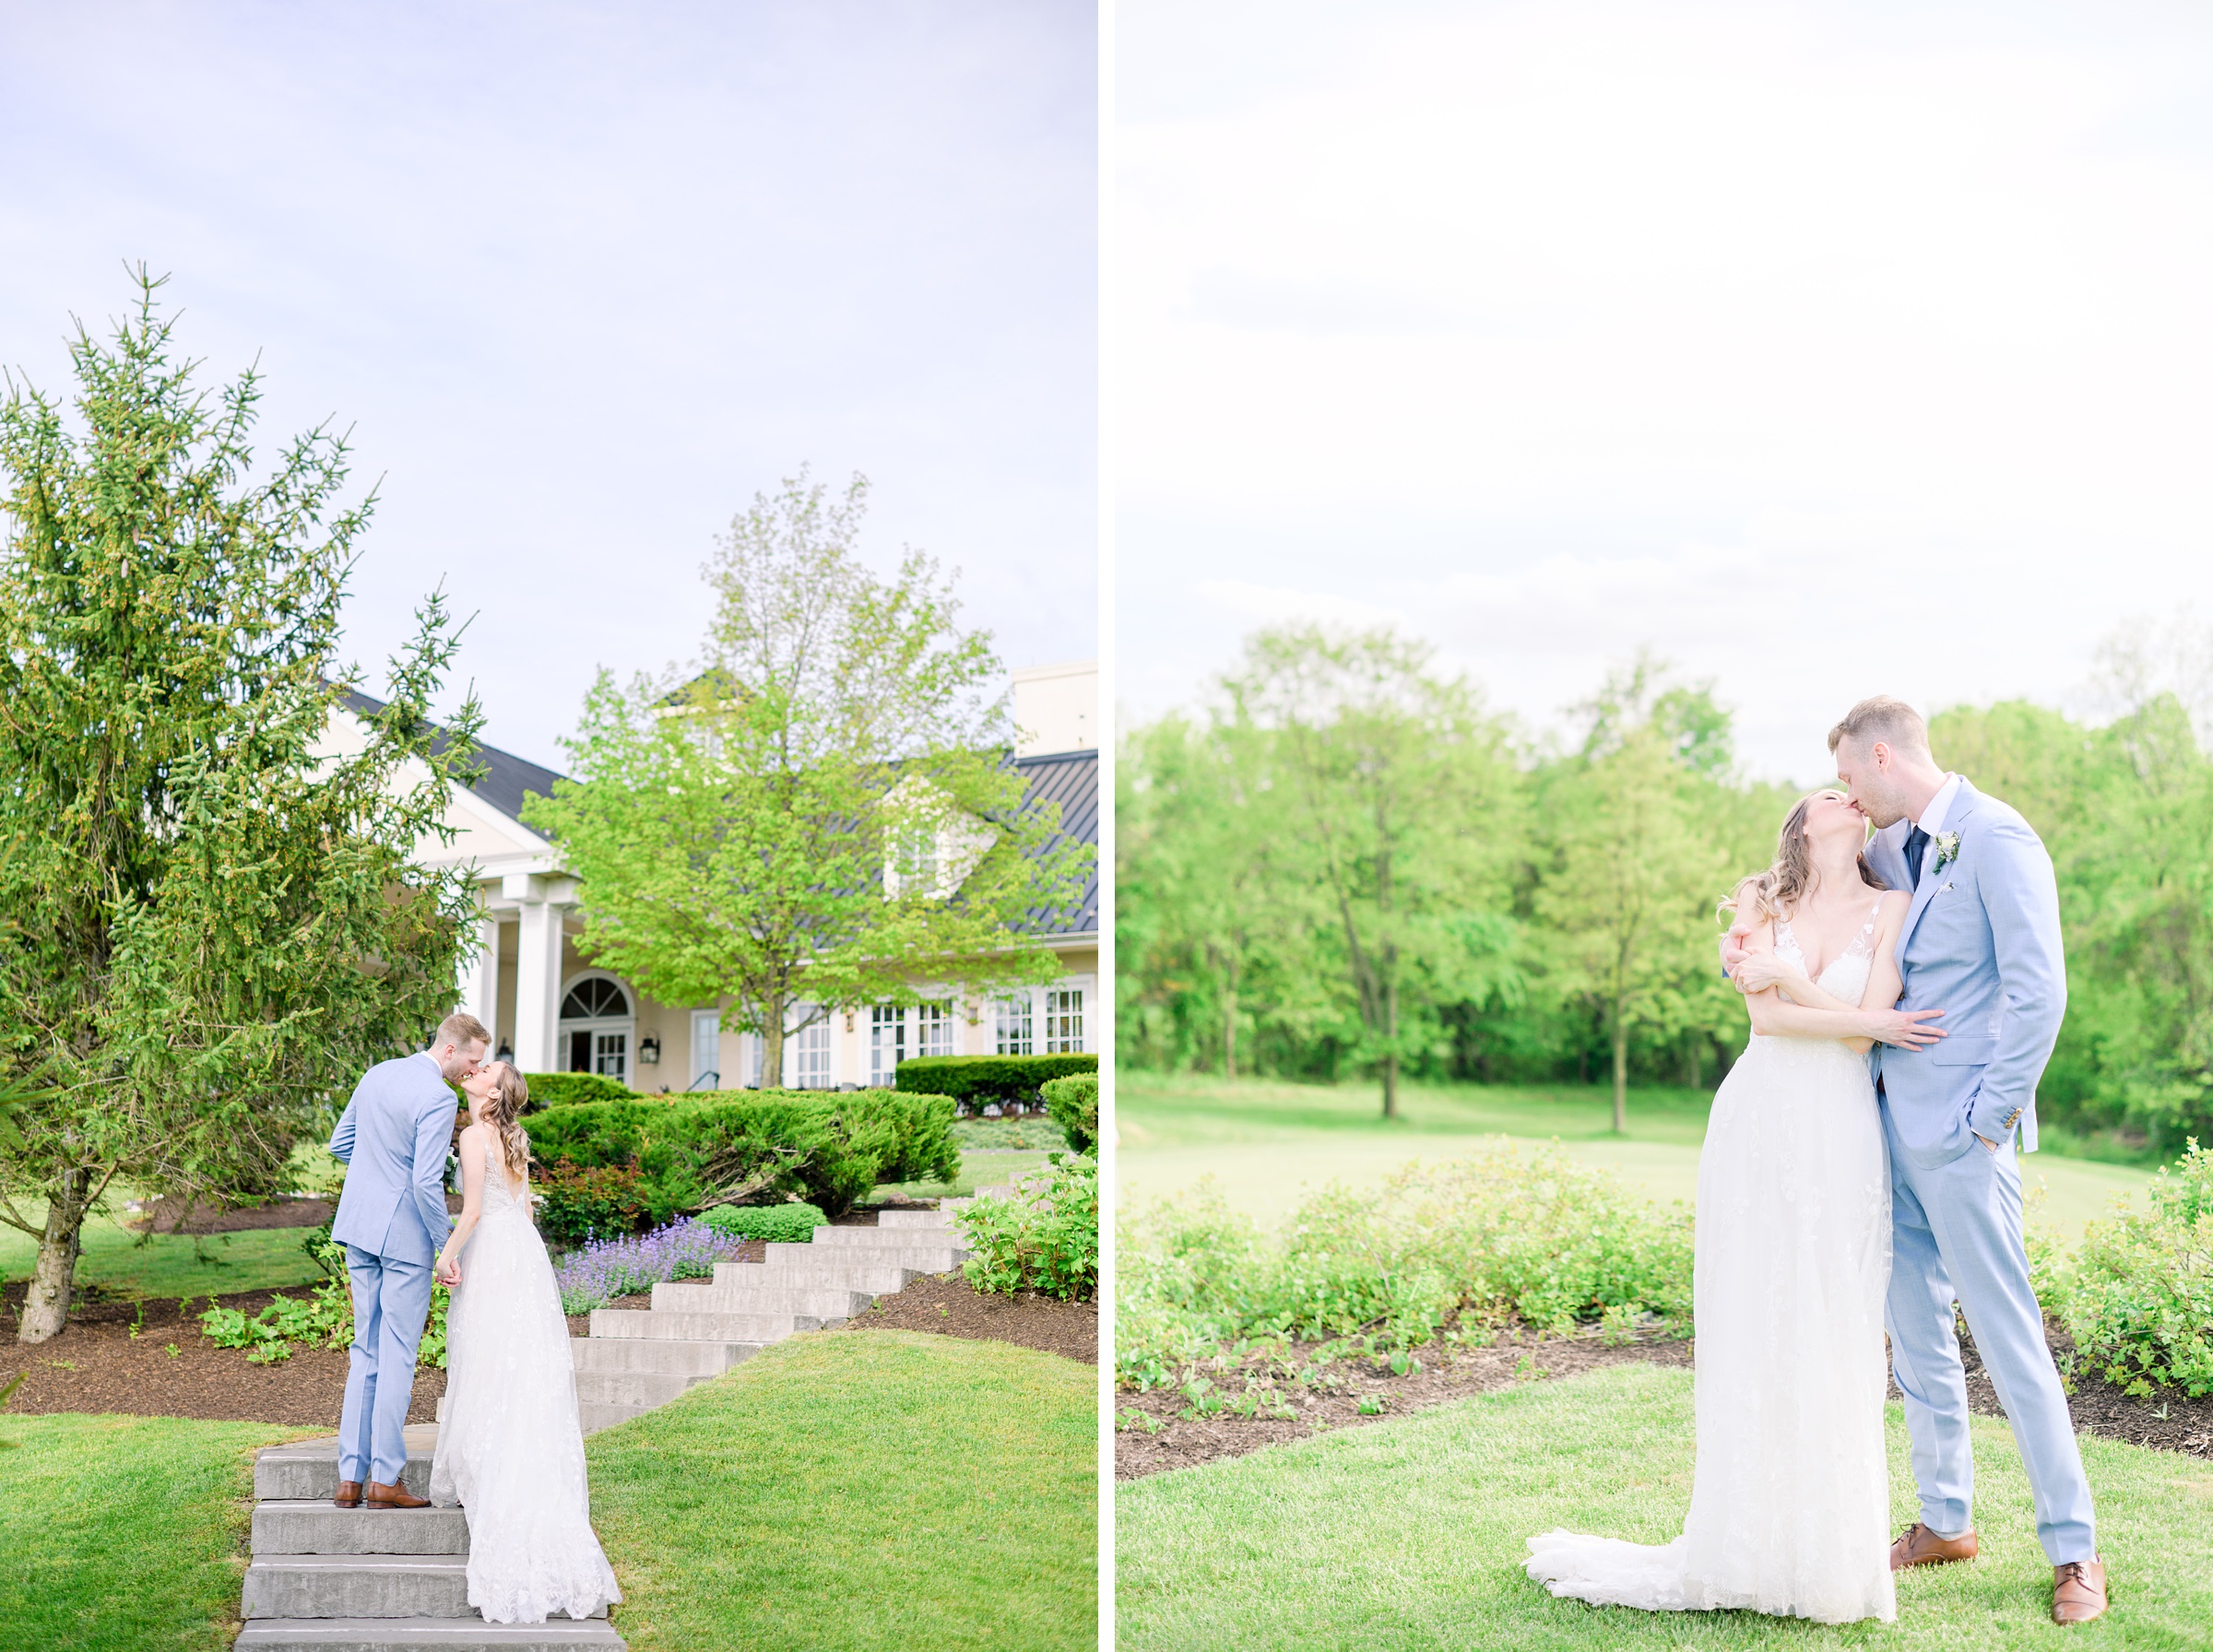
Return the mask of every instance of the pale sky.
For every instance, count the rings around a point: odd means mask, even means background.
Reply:
[[[2077,705],[2099,638],[2129,619],[2213,601],[2213,11],[2183,5],[1408,5],[1123,0],[1118,9],[1115,283],[1118,693],[1140,717],[1199,698],[1253,627],[1284,617],[1396,622],[1433,640],[1539,727],[1643,644],[1720,683],[1753,771],[1808,782],[1827,775],[1826,728],[1857,697],[1889,691],[1933,708],[2018,695]]]
[[[460,614],[478,614],[458,668],[483,694],[491,742],[555,766],[595,667],[656,670],[694,653],[706,618],[698,569],[730,516],[804,461],[835,485],[858,469],[875,484],[865,549],[883,568],[910,542],[963,569],[967,620],[991,629],[1011,667],[1096,654],[1096,21],[1091,6],[1060,0],[621,5],[473,1],[327,6],[104,3],[0,8],[0,357],[49,392],[68,389],[64,339],[73,313],[101,328],[128,301],[125,260],[172,273],[183,347],[225,379],[258,354],[267,380],[266,442],[330,416],[353,428],[358,480],[383,482],[349,608],[349,648],[373,667],[403,638],[414,602],[443,579]]]

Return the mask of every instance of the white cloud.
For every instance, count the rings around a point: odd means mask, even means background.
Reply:
[[[1207,593],[1243,584],[1396,612],[1479,671],[1498,699],[1541,713],[1587,694],[1606,663],[1645,644],[1719,678],[1759,767],[1807,777],[1836,711],[1872,685],[1935,702],[2070,693],[2101,629],[2192,596],[2213,607],[2213,493],[2198,478],[2213,438],[2213,330],[2202,300],[2213,278],[2213,18],[2116,7],[2069,30],[2065,18],[1725,5],[1307,7],[1257,71],[1233,60],[1249,7],[1132,2],[1121,9],[1118,599],[1126,693],[1140,713],[1179,698],[1228,659],[1249,619]]]

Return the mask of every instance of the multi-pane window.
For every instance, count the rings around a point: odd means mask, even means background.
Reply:
[[[920,1004],[914,1010],[916,1054],[922,1056],[951,1056],[953,1052],[953,1008],[950,1002],[936,1001]]]
[[[1026,1056],[1033,1053],[1032,1004],[1028,996],[1000,1000],[996,1006],[996,1053],[1001,1056]]]
[[[870,1083],[876,1087],[887,1087],[893,1083],[896,1067],[905,1056],[905,1020],[904,1010],[897,1006],[877,1005],[870,1009]]]
[[[1080,989],[1049,989],[1045,994],[1045,1054],[1080,1053],[1084,1049],[1083,1015],[1083,992]]]
[[[626,1081],[627,1036],[621,1032],[598,1032],[594,1035],[595,1044],[592,1071],[620,1082]]]
[[[831,1029],[825,1019],[802,1029],[796,1036],[796,1050],[793,1063],[796,1087],[804,1091],[831,1088]]]

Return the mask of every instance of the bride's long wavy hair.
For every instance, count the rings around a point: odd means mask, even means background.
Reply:
[[[501,1140],[503,1154],[511,1180],[526,1177],[529,1152],[529,1137],[517,1122],[530,1097],[525,1078],[511,1061],[499,1061],[495,1093],[488,1100],[485,1110],[486,1121],[495,1128]]]
[[[1788,918],[1816,879],[1805,825],[1811,803],[1834,789],[1824,788],[1801,798],[1787,814],[1781,828],[1775,859],[1767,870],[1744,879],[1734,895],[1719,903],[1722,913],[1738,913],[1748,894],[1754,914],[1767,922]],[[1863,848],[1855,862],[1862,880],[1870,889],[1882,891],[1888,886],[1873,871]]]

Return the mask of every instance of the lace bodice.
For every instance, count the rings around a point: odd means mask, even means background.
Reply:
[[[527,1177],[521,1193],[517,1195],[509,1181],[499,1138],[496,1132],[485,1143],[486,1175],[482,1195],[482,1212],[486,1219],[508,1210],[520,1209],[527,1212],[530,1198]]]
[[[1813,983],[1821,990],[1852,1006],[1861,1004],[1871,975],[1876,931],[1881,905],[1879,896],[1858,933],[1840,956],[1830,961]],[[1811,977],[1810,966],[1804,950],[1788,919],[1778,918],[1775,926],[1776,953]]]

